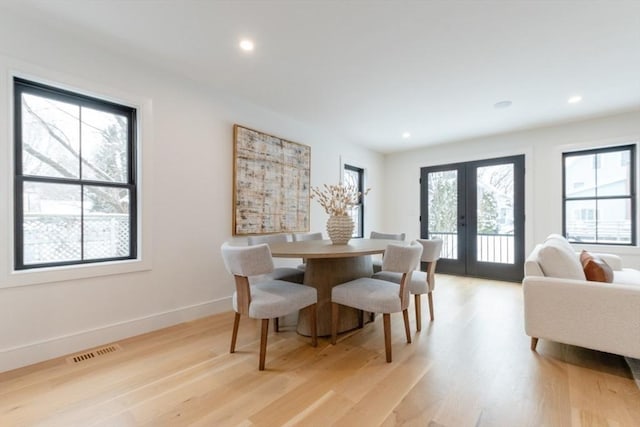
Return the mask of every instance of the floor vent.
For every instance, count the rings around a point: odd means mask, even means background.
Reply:
[[[73,364],[82,362],[93,359],[97,357],[109,354],[121,350],[121,347],[117,344],[113,344],[108,346],[92,350],[68,357],[67,360],[68,362]]]

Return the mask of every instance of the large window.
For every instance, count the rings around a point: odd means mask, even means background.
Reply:
[[[359,203],[351,209],[349,213],[354,223],[354,228],[352,237],[361,238],[364,236],[364,211],[363,198],[362,194],[364,193],[364,170],[357,167],[345,164],[344,167],[343,179],[345,184],[355,187],[360,194]]]
[[[636,214],[635,145],[622,146],[568,153],[563,153],[563,200],[564,234],[571,242],[630,245],[636,245]]]
[[[135,146],[136,110],[129,107],[16,78],[14,82],[15,152],[15,269],[25,269],[136,258],[136,199]]]

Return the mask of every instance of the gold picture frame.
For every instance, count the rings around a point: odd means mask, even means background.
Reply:
[[[290,232],[309,232],[310,190],[310,165],[311,155],[309,146],[290,141],[235,124],[234,129],[233,194],[233,235],[248,235]]]

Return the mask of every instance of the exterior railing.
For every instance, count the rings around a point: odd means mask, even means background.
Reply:
[[[498,263],[513,264],[515,251],[514,245],[515,241],[513,234],[479,234],[477,236],[477,261]]]
[[[443,244],[441,252],[441,258],[452,259],[458,259],[457,233],[447,232],[429,232],[429,239],[438,238],[443,240]]]
[[[477,261],[499,263],[514,264],[515,246],[514,235],[510,234],[493,234],[479,233],[477,236]],[[441,254],[441,258],[452,259],[458,259],[457,233],[449,232],[432,232],[428,234],[430,238],[439,238],[443,240],[443,246]]]
[[[573,242],[593,242],[606,243],[631,244],[631,221],[627,220],[606,221],[602,220],[597,221],[593,220],[569,221],[566,227],[567,238]],[[596,226],[597,228],[597,241],[596,238]]]

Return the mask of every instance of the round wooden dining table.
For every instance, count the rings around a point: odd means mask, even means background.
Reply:
[[[347,245],[333,245],[330,240],[316,240],[280,243],[273,243],[269,245],[273,257],[286,258],[301,258],[306,260],[304,284],[316,288],[318,293],[317,314],[318,318],[317,325],[319,337],[331,335],[331,289],[339,284],[362,277],[370,277],[373,273],[371,255],[384,253],[388,244],[403,244],[396,240],[372,239],[351,239]],[[344,332],[357,328],[361,323],[359,310],[353,308],[341,306],[339,319],[338,332]],[[300,335],[310,336],[310,313],[308,309],[302,309],[299,314],[297,330]]]

